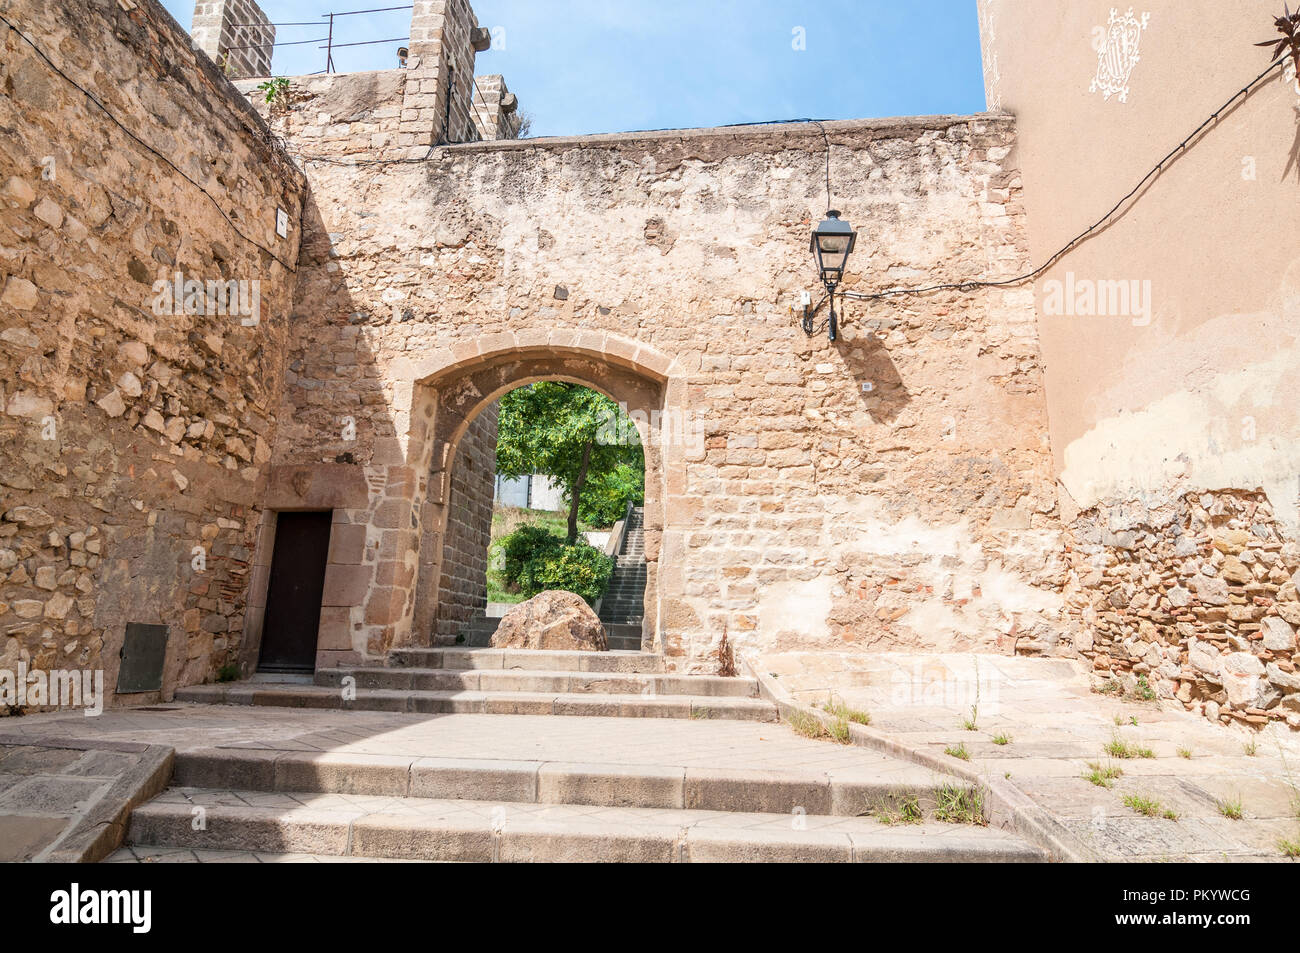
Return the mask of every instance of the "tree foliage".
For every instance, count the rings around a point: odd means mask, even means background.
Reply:
[[[552,477],[561,487],[569,504],[568,543],[576,541],[580,510],[601,518],[590,521],[606,525],[604,519],[616,506],[620,514],[628,499],[640,500],[644,484],[644,458],[635,428],[613,401],[591,389],[567,382],[546,381],[513,390],[501,399],[498,422],[497,471],[510,478],[536,473]]]

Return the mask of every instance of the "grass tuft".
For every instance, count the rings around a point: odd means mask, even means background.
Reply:
[[[1123,772],[1121,768],[1110,764],[1103,765],[1098,762],[1089,762],[1088,766],[1091,771],[1083,775],[1084,779],[1097,786],[1108,789],[1112,787],[1115,780],[1122,776]]]
[[[871,717],[869,713],[846,705],[842,700],[836,700],[833,696],[829,696],[826,703],[817,705],[839,720],[850,722],[866,726],[871,723]]]
[[[888,826],[899,824],[911,825],[924,823],[925,814],[916,795],[903,795],[897,799],[896,805],[888,801],[876,805],[870,809],[869,813],[876,817],[879,822]]]
[[[949,746],[945,748],[945,754],[965,761],[969,761],[971,756],[966,747],[964,741],[954,746]]]
[[[1004,732],[999,732],[994,735],[992,739],[993,744],[1003,746],[1010,744],[1012,741],[1012,737],[1008,734]]]
[[[979,789],[949,784],[942,786],[937,792],[937,804],[934,814],[936,820],[947,823],[967,824],[979,826],[987,826],[988,822],[984,812],[983,796]]]
[[[820,719],[799,709],[793,709],[787,712],[785,718],[790,727],[797,733],[805,737],[816,739],[825,737],[827,733],[824,725]]]
[[[1122,759],[1131,759],[1135,758],[1152,759],[1156,757],[1153,751],[1149,748],[1126,741],[1115,734],[1110,741],[1104,747],[1105,752],[1112,757]]]
[[[849,744],[851,740],[847,721],[840,718],[833,719],[829,725],[815,715],[796,709],[786,713],[785,720],[796,733],[812,739],[828,739],[843,744]]]
[[[1237,820],[1243,819],[1243,809],[1240,796],[1232,799],[1218,802],[1218,809],[1220,814],[1230,819]]]
[[[1126,795],[1123,799],[1124,804],[1139,813],[1149,817],[1163,817],[1167,819],[1177,821],[1180,817],[1174,810],[1165,808],[1158,800],[1139,795]]]

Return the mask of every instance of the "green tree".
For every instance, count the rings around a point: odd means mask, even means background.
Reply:
[[[536,473],[554,478],[562,488],[569,505],[567,532],[570,545],[577,540],[579,512],[589,486],[604,489],[612,481],[636,486],[624,476],[628,466],[644,472],[643,454],[636,429],[612,400],[588,388],[567,382],[546,381],[513,390],[501,399],[498,423],[497,470],[509,478]]]

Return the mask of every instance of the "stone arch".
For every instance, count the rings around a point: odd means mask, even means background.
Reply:
[[[453,475],[459,443],[476,417],[502,395],[525,384],[546,380],[562,380],[591,387],[623,405],[635,416],[645,452],[645,524],[647,576],[643,649],[661,650],[658,637],[662,612],[658,573],[670,472],[682,463],[680,447],[652,439],[646,422],[681,404],[683,386],[680,370],[671,358],[634,340],[592,332],[553,332],[542,335],[493,334],[449,352],[438,352],[416,364],[406,457],[419,476],[414,513],[419,552],[409,641],[424,645],[431,640],[438,606]]]

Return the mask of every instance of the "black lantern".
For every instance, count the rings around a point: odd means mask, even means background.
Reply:
[[[839,210],[828,210],[826,219],[819,224],[812,235],[811,249],[816,256],[821,277],[824,285],[830,290],[839,284],[843,277],[848,257],[855,247],[856,233],[849,224],[840,220]]]
[[[828,210],[826,219],[819,224],[812,234],[811,248],[816,258],[821,279],[830,298],[829,336],[832,342],[837,339],[837,323],[834,308],[834,291],[843,278],[848,257],[854,249],[856,241],[856,233],[849,224],[840,220],[838,210]]]

